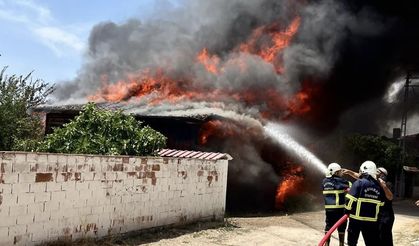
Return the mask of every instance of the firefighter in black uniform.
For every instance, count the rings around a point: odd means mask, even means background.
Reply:
[[[379,228],[380,246],[393,246],[392,229],[394,223],[395,217],[392,205],[393,195],[390,189],[391,184],[387,181],[387,177],[388,173],[386,169],[380,166],[377,170],[377,177],[383,190],[385,195],[385,199],[384,206],[380,209],[379,220]]]
[[[327,173],[325,178],[322,183],[323,194],[325,203],[326,219],[325,233],[327,233],[332,226],[345,214],[345,193],[349,189],[351,184],[346,180],[341,177],[341,166],[336,163],[331,163],[328,167]],[[338,228],[339,238],[339,245],[342,246],[344,245],[345,233],[347,223],[345,222]],[[326,243],[326,246],[330,246],[330,237]]]
[[[345,207],[346,211],[349,215],[348,238],[348,246],[356,246],[357,244],[360,232],[362,233],[366,246],[373,246],[380,245],[378,216],[380,209],[384,204],[384,192],[376,178],[377,174],[377,169],[375,163],[371,161],[365,161],[360,168],[360,178],[354,182],[348,194],[346,194],[346,203]]]
[[[391,183],[387,181],[388,171],[384,168],[380,166],[377,170],[377,179],[384,192],[385,198],[384,206],[380,209],[380,213],[378,217],[379,225],[379,230],[380,246],[393,246],[392,229],[394,222],[395,217],[392,205],[393,195],[391,188]],[[356,179],[360,179],[360,174],[350,170],[342,168],[343,175],[347,174],[348,175]]]

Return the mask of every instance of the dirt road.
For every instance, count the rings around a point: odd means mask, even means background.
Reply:
[[[123,243],[130,245],[165,245],[169,246],[178,245],[264,245],[284,245],[288,246],[299,245],[317,245],[323,236],[324,220],[324,212],[321,210],[312,212],[298,213],[290,215],[254,217],[242,218],[236,217],[228,218],[226,223],[222,225],[214,223],[197,224],[189,227],[165,230],[149,234],[142,234],[138,236],[123,240]],[[413,201],[403,201],[394,204],[396,215],[396,221],[393,229],[394,245],[419,246],[419,208],[413,206]],[[337,245],[337,233],[332,240],[332,245]],[[361,237],[359,245],[364,245]]]

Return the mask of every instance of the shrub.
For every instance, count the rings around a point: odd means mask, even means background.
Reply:
[[[51,86],[41,80],[32,80],[31,73],[25,76],[15,76],[17,75],[7,76],[5,73],[7,66],[0,71],[0,150],[12,150],[18,148],[22,148],[23,142],[38,141],[43,137],[42,123],[39,117],[27,113],[29,108],[45,103],[47,98],[54,90],[54,85]]]
[[[127,115],[120,111],[114,111],[99,109],[92,102],[83,107],[82,113],[72,121],[64,125],[63,128],[56,128],[53,133],[47,136],[39,145],[35,150],[45,152],[73,153],[82,154],[130,155],[156,155],[158,150],[165,147],[167,138],[163,135],[148,126],[144,126],[131,115]]]

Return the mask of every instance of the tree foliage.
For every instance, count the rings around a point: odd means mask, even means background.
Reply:
[[[366,160],[370,160],[374,162],[379,166],[385,167],[388,171],[390,176],[394,177],[395,172],[396,174],[396,169],[401,160],[401,148],[394,142],[390,139],[384,137],[369,135],[364,135],[356,134],[350,136],[346,138],[346,147],[352,154],[355,162],[361,163]]]
[[[0,150],[12,150],[21,141],[32,139],[39,139],[42,135],[42,127],[40,118],[34,115],[28,114],[28,110],[32,107],[45,103],[47,96],[53,92],[55,86],[51,86],[41,80],[32,80],[31,73],[25,76],[15,76],[17,75],[7,76],[5,73],[7,66],[0,71]]]
[[[39,145],[36,149],[37,151],[67,153],[90,154],[129,155],[155,155],[158,149],[165,148],[167,137],[147,126],[141,126],[141,122],[139,122],[131,115],[127,115],[120,111],[114,111],[99,109],[92,103],[88,103],[83,109],[80,115],[76,117],[73,121],[64,125],[64,127],[55,129],[53,133],[47,136]]]

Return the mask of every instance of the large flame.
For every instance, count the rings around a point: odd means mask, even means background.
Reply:
[[[301,175],[303,171],[303,167],[301,166],[296,166],[294,167],[293,167],[288,171],[284,174],[283,179],[279,184],[277,188],[277,191],[275,199],[275,206],[278,210],[279,209],[283,208],[286,198],[293,195],[296,195],[300,192],[302,183],[304,179]]]
[[[164,102],[197,101],[233,103],[239,103],[246,107],[258,106],[261,116],[269,118],[284,119],[294,115],[303,115],[311,110],[310,99],[313,91],[304,87],[293,96],[286,95],[274,86],[269,86],[246,87],[238,89],[220,89],[208,83],[203,83],[193,74],[174,77],[167,68],[148,68],[133,74],[128,74],[126,79],[111,83],[105,80],[103,82],[104,86],[88,99],[95,101],[105,101],[118,102],[132,100],[145,100],[152,105]],[[236,52],[259,56],[266,62],[272,64],[277,73],[282,73],[283,69],[281,56],[283,52],[290,43],[300,24],[300,18],[296,17],[285,30],[277,23],[262,26],[255,29],[247,41],[238,46]],[[203,48],[196,56],[195,62],[202,67],[210,74],[220,77],[225,71],[226,66],[236,66],[241,73],[247,72],[246,62],[238,56],[229,57],[226,61],[222,61],[220,57]]]

